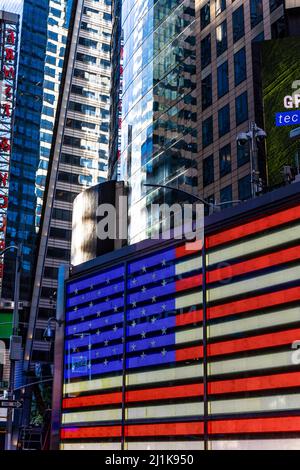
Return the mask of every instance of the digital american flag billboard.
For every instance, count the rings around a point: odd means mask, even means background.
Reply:
[[[142,249],[124,261],[120,258],[109,266],[76,276],[66,283],[66,325],[64,378],[60,442],[61,449],[195,450],[204,449],[300,448],[300,366],[292,346],[300,337],[300,205],[295,204],[267,213],[210,231],[205,237],[205,254],[199,246],[184,244],[157,248],[147,253]]]

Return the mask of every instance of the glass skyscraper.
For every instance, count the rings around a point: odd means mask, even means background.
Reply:
[[[150,204],[171,201],[173,195],[162,189],[146,189],[143,183],[169,184],[192,192],[197,183],[195,158],[197,150],[196,115],[196,92],[195,11],[194,0],[177,1],[173,0],[143,1],[126,0],[122,2],[120,20],[122,29],[115,27],[114,34],[123,34],[123,43],[117,52],[123,65],[120,71],[122,87],[118,106],[114,106],[115,113],[121,112],[122,118],[110,139],[116,141],[116,132],[120,137],[120,156],[120,179],[127,181],[129,192],[129,244],[148,237],[157,221],[151,219]],[[112,176],[116,178],[116,150],[110,162]],[[111,118],[116,122],[116,114]]]
[[[35,259],[35,255],[48,163],[52,141],[54,123],[60,87],[62,68],[65,55],[65,47],[70,20],[70,16],[73,0],[24,0],[19,57],[16,104],[14,124],[14,135],[12,145],[12,153],[6,239],[7,246],[11,243],[17,243],[22,244],[23,259],[22,264],[21,287],[20,295],[25,307],[30,300],[31,290],[31,283]],[[7,299],[13,299],[14,254],[7,254],[5,259],[2,298]]]

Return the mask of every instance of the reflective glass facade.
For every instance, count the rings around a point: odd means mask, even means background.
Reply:
[[[73,0],[24,0],[17,83],[17,90],[12,151],[11,171],[7,223],[7,245],[11,243],[22,243],[23,254],[20,296],[22,300],[29,301],[31,293],[30,289],[34,267],[37,239],[50,150],[64,58],[66,41]],[[14,254],[7,254],[5,262],[2,297],[8,299],[13,297]]]
[[[122,2],[122,25],[124,45],[123,56],[121,147],[120,163],[122,177],[129,185],[129,242],[132,243],[148,237],[154,224],[148,211],[151,203],[168,200],[172,197],[163,190],[145,189],[144,183],[168,184],[192,191],[196,183],[196,169],[195,158],[197,150],[196,119],[196,66],[194,26],[195,20],[195,9],[194,0],[174,1],[176,0],[140,1],[127,0]]]

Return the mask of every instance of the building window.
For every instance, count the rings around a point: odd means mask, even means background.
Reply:
[[[221,55],[223,52],[227,50],[227,22],[225,19],[216,29],[216,46],[217,56]]]
[[[237,41],[244,36],[244,9],[242,4],[238,9],[234,11],[232,15],[233,33],[233,42]]]
[[[239,85],[241,83],[247,78],[246,63],[246,52],[245,47],[244,47],[234,54],[234,68],[235,86]]]
[[[236,98],[235,103],[236,121],[236,125],[238,125],[242,123],[248,119],[248,105],[247,92],[245,92]]]
[[[246,200],[251,198],[251,178],[250,174],[238,180],[238,196],[239,200]]]
[[[201,84],[202,94],[202,110],[204,110],[212,104],[212,75],[210,74],[205,78],[203,79]]]
[[[244,144],[246,145],[238,145],[237,143],[237,166],[240,167],[250,161],[250,152],[249,143]]]
[[[210,22],[210,1],[209,1],[201,8],[200,13],[200,21],[201,29],[204,29]]]
[[[271,38],[274,39],[278,39],[283,38],[287,36],[286,24],[284,16],[283,16],[278,19],[278,20],[271,24]]]
[[[210,156],[204,159],[203,162],[203,185],[204,187],[214,182],[214,157],[215,156],[211,155]]]
[[[204,120],[202,124],[202,147],[204,148],[211,144],[213,141],[213,119],[211,115],[210,117]]]
[[[262,0],[250,0],[250,8],[251,24],[251,28],[253,28],[263,20],[263,7]]]
[[[228,103],[227,105],[220,109],[218,113],[218,121],[219,133],[219,137],[221,137],[230,131],[230,108]]]
[[[270,12],[274,11],[276,9],[285,2],[283,1],[285,0],[270,0],[269,2],[270,8]]]
[[[217,68],[217,78],[218,98],[219,98],[225,95],[229,90],[229,81],[228,66],[228,62],[226,61]]]
[[[202,69],[204,68],[211,63],[211,36],[209,33],[201,42],[201,65]]]
[[[215,16],[217,16],[223,11],[226,9],[226,0],[215,0]]]
[[[252,43],[264,41],[265,37],[264,39],[264,31],[262,31],[262,32],[258,34],[258,35],[253,38]]]
[[[231,146],[232,145],[228,144],[226,146],[222,147],[219,151],[219,163],[220,177],[222,177],[231,172]]]
[[[232,204],[231,205],[232,197],[232,186],[230,185],[227,186],[221,189],[220,194],[220,201],[222,204],[222,208],[230,207]],[[228,204],[225,203],[229,202],[228,203]]]

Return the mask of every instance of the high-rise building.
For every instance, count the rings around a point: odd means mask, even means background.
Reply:
[[[112,46],[113,79],[109,177],[124,179],[129,185],[129,244],[148,236],[154,222],[147,210],[151,202],[177,201],[179,195],[166,190],[147,190],[147,198],[143,183],[162,184],[197,192],[208,201],[218,203],[225,209],[233,201],[246,200],[252,197],[251,183],[256,178],[262,177],[261,190],[267,190],[267,181],[264,143],[258,145],[258,163],[259,175],[251,175],[250,145],[238,146],[236,139],[239,132],[248,132],[251,121],[263,128],[263,114],[256,91],[259,87],[255,73],[255,45],[266,39],[299,35],[299,1],[284,2],[279,0],[251,0],[247,1],[211,0],[156,2],[153,8],[139,2],[117,0],[113,3],[115,11]]]
[[[26,310],[30,300],[36,245],[40,222],[40,216],[53,132],[53,128],[59,93],[62,71],[65,55],[67,37],[73,0],[60,0],[59,2],[51,0],[24,0],[21,28],[17,82],[16,108],[14,120],[14,132],[12,144],[12,154],[11,171],[8,206],[6,244],[14,243],[22,244],[22,251],[23,255],[20,296]],[[9,254],[5,257],[2,299],[12,299],[14,282],[14,254]],[[32,18],[37,18],[33,23]]]
[[[106,180],[108,153],[110,71],[111,7],[110,0],[93,1],[79,0],[74,7],[74,14],[68,40],[66,65],[63,75],[57,114],[53,129],[53,144],[51,148],[39,237],[39,244],[35,268],[34,286],[31,301],[29,323],[26,340],[24,360],[25,371],[34,367],[36,363],[51,362],[50,347],[42,338],[48,318],[55,315],[55,299],[57,287],[57,277],[59,265],[70,262],[70,246],[72,222],[72,203],[77,194],[87,187]]]
[[[144,183],[170,184],[192,192],[197,185],[196,174],[197,138],[196,79],[195,0],[173,1],[152,3],[130,1],[114,2],[114,10],[119,13],[114,20],[114,34],[112,50],[118,57],[113,56],[113,86],[117,88],[112,93],[112,121],[110,173],[111,177],[117,177],[119,160],[120,178],[127,182],[129,193],[129,242],[133,243],[146,238],[157,223],[156,219],[151,219],[150,204],[170,201],[170,194],[162,189],[146,189]]]
[[[234,200],[243,200],[251,198],[251,166],[249,145],[239,146],[236,140],[238,133],[248,131],[250,122],[256,122],[259,127],[264,127],[263,115],[261,106],[257,106],[257,91],[259,87],[255,73],[256,45],[264,40],[280,38],[291,35],[299,34],[299,13],[296,7],[300,7],[300,1],[284,2],[280,0],[251,0],[246,2],[241,0],[232,1],[220,0],[196,0],[196,35],[198,62],[197,79],[199,151],[198,156],[198,191],[210,201],[225,203]],[[258,151],[258,164],[264,187],[267,183],[265,163],[265,152],[264,145],[260,145]],[[298,33],[294,23],[298,23]]]

